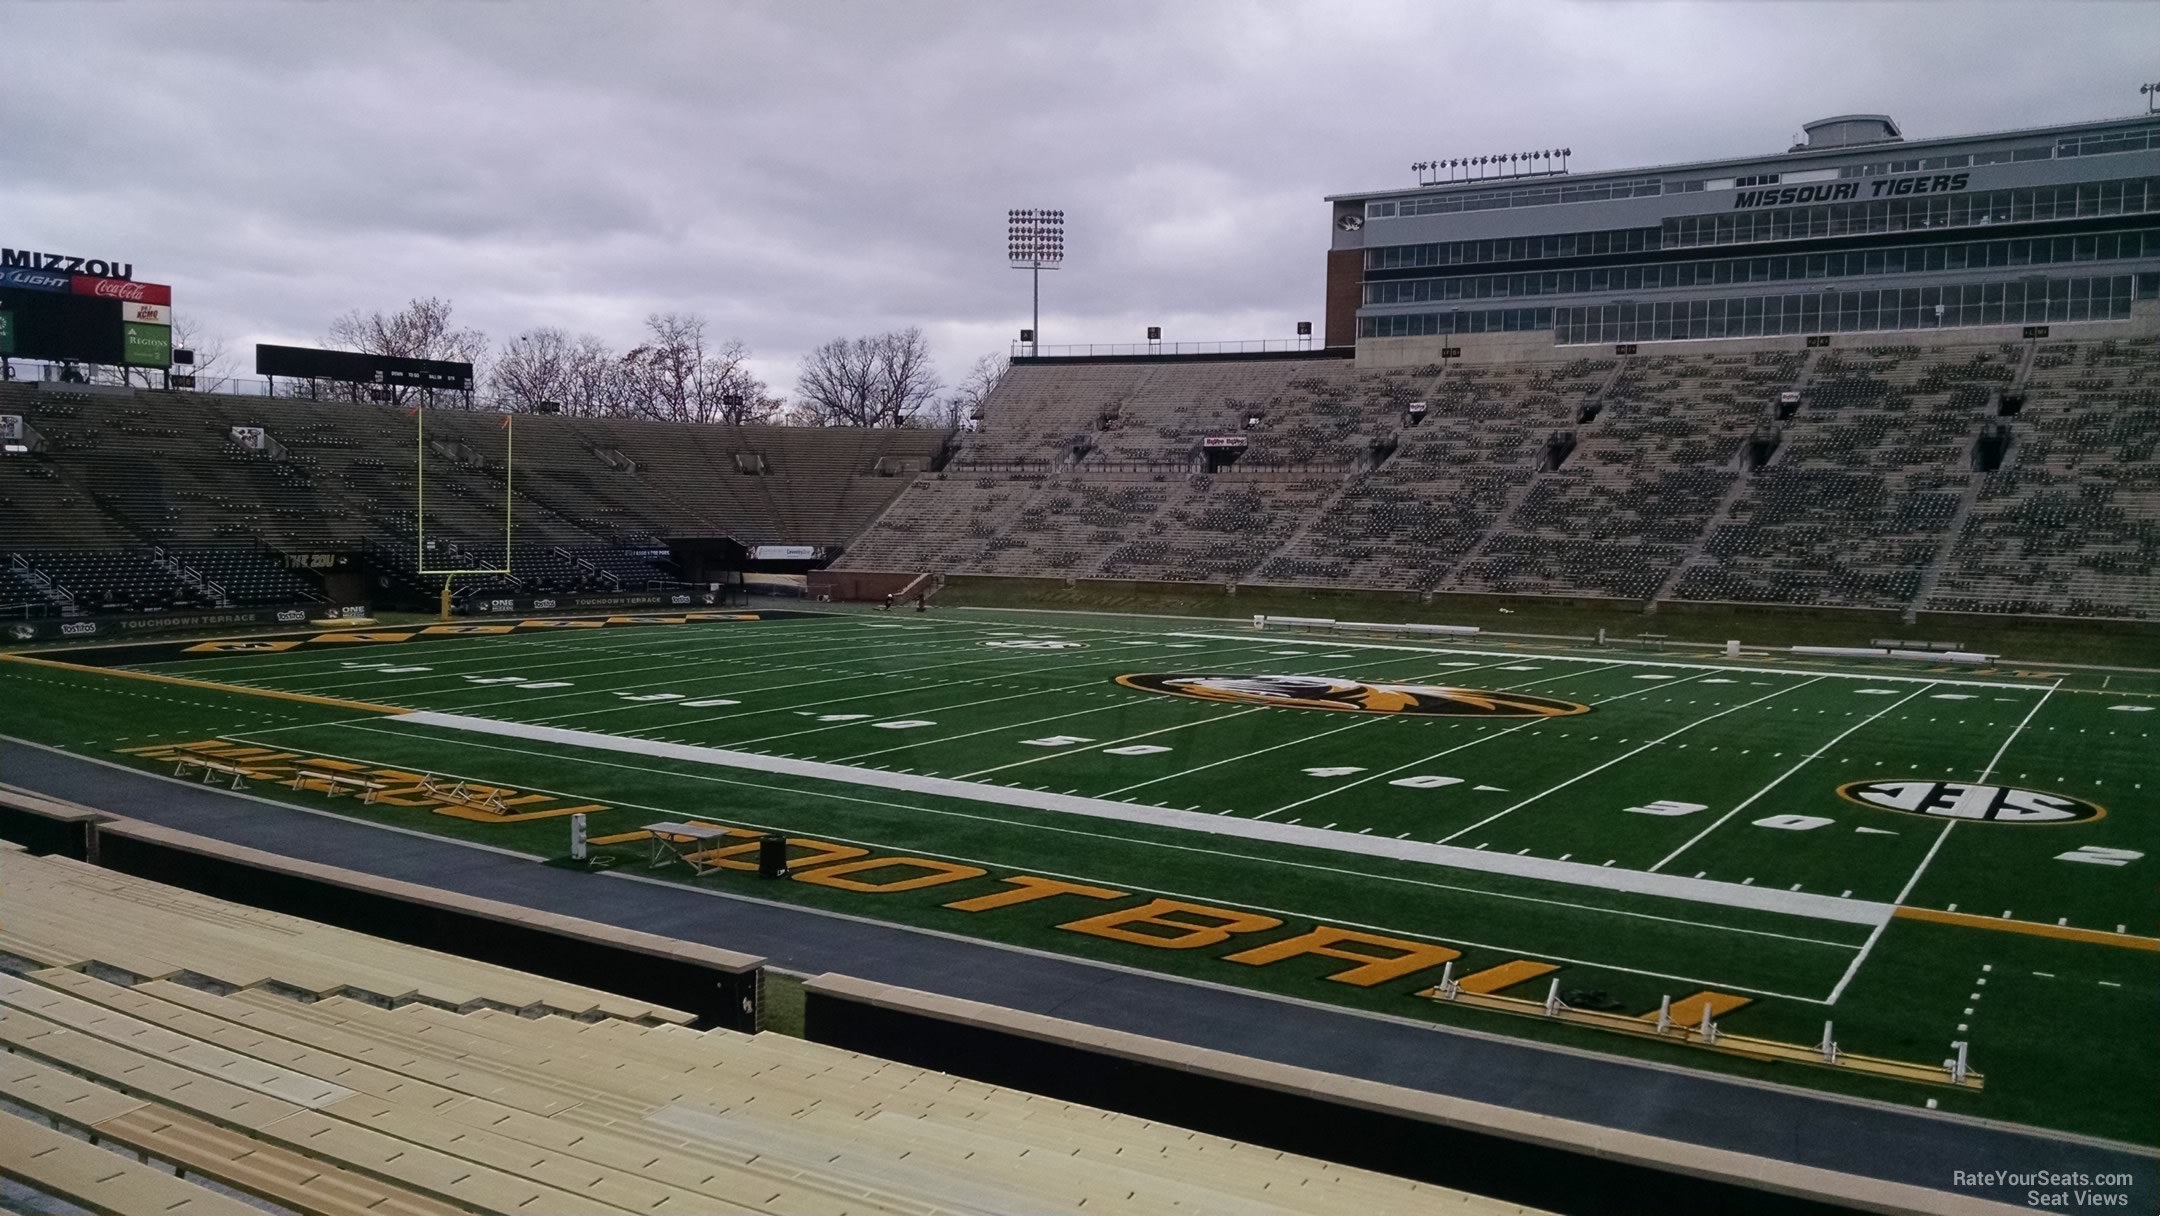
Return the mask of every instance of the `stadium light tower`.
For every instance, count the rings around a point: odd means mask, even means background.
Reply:
[[[1033,326],[1029,352],[1031,357],[1039,353],[1040,329],[1040,272],[1045,269],[1057,270],[1063,258],[1064,216],[1062,210],[1036,209],[1014,209],[1008,211],[1008,258],[1011,269],[1031,269],[1033,281]]]

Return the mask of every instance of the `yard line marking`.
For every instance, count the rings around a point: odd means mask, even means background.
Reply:
[[[2034,704],[1991,759],[1978,778],[1979,782],[1985,783],[2009,748],[2019,736],[2061,684],[2060,678]]]
[[[685,668],[712,666],[730,660],[736,656],[721,656],[709,659],[680,660],[627,669],[621,675],[664,670],[675,674],[656,680],[608,686],[604,691],[623,691],[698,682],[724,682],[754,678],[735,671],[724,671],[686,678],[681,674]],[[956,656],[975,652],[970,644],[963,642],[942,649],[925,649],[920,642],[888,641],[874,644],[875,649],[899,654],[948,657],[948,661],[894,670],[881,675],[901,675],[949,666],[962,666],[1027,657],[1025,652],[1008,652],[982,659],[959,661]],[[823,680],[803,681],[787,685],[760,685],[718,689],[698,695],[733,695],[861,679],[859,671]],[[818,656],[809,662],[762,668],[757,674],[828,669],[837,648],[817,647],[791,653],[806,653]],[[460,708],[477,709],[512,704],[527,704],[581,696],[581,693],[557,693],[539,698],[518,698],[488,702]],[[599,711],[577,711],[550,716],[560,718],[578,717]]]
[[[1369,720],[1352,722],[1312,735],[1299,736],[1274,745],[1161,776],[1103,792],[1098,796],[1107,798],[1160,782],[1182,777],[1224,764],[1232,763],[1286,747],[1304,744],[1320,738],[1370,724]]]
[[[1529,857],[1486,854],[1450,846],[1213,815],[1006,787],[958,778],[928,777],[716,748],[664,743],[576,730],[423,711],[399,720],[414,725],[896,790],[1249,839],[1524,877],[1615,892],[1666,897],[1722,906],[1746,908],[1822,920],[1873,926],[1890,914],[1889,904],[1847,900],[1806,892],[1796,893]]]
[[[1752,706],[1814,683],[1822,677],[1812,679],[1784,686],[1753,700],[1734,705],[1678,728],[1664,736],[1649,741],[1605,762],[1535,794],[1486,818],[1441,838],[1442,844],[1532,804],[1575,783],[1622,762],[1663,742],[1720,717]],[[1594,703],[1598,705],[1654,691],[1672,685],[1660,685]]]
[[[1984,923],[1993,926],[2001,922],[1951,913],[1930,913],[1925,916],[1918,915],[1920,910],[1906,908],[1906,901],[1956,825],[1956,820],[1945,822],[1938,836],[1892,901],[1893,916],[1906,915],[1921,919],[1945,918],[1947,923],[1969,924]],[[1887,921],[1873,929],[1829,995],[1826,1004],[1834,1005],[1867,958],[1888,925]],[[2010,747],[2063,681],[2059,679],[2035,703],[2006,739],[1977,779],[1984,783]]]
[[[2047,685],[1838,671],[1808,673],[1824,678],[1838,678],[1884,683],[1907,683],[1924,682],[1946,687],[1978,687],[1999,690],[2044,691]],[[1325,642],[1328,647],[1343,649],[1356,648],[1442,655],[1450,654],[1501,657],[1520,662],[1527,655],[1520,651],[1493,651],[1450,646],[1438,647],[1356,642]],[[1717,672],[1790,676],[1804,674],[1799,671],[1645,659],[1621,660],[1626,665]],[[1541,659],[1589,663],[1613,662],[1609,656],[1587,656],[1539,651],[1530,653]],[[1235,637],[1196,632],[1173,633],[1168,636],[1222,640],[1231,640]],[[1290,642],[1298,639],[1280,638],[1274,641]],[[1317,641],[1303,644],[1323,645]]]
[[[683,638],[670,627],[653,627],[651,631],[604,629],[570,631],[550,630],[433,641],[424,644],[428,658],[448,664],[489,661],[506,649],[583,654],[599,652],[635,654],[679,644]],[[262,673],[265,679],[309,674],[305,669],[320,668],[320,674],[338,675],[353,656],[346,651],[300,650],[286,653],[262,656],[256,660],[168,660],[140,666],[150,670],[181,665],[190,669]],[[765,622],[737,622],[738,626],[759,626],[760,640],[772,640],[778,626],[795,624],[824,625],[826,621],[781,620]],[[729,627],[695,635],[702,641],[717,642],[721,635],[752,631]]]
[[[240,695],[279,699],[329,707],[362,710],[393,715],[409,712],[402,708],[366,702],[359,702],[278,690],[251,688],[117,667],[96,667],[22,654],[0,654],[0,661],[70,670],[86,673],[210,690]]]
[[[1141,698],[1137,700],[1120,699],[1091,708],[1078,708],[1070,713],[1053,713],[1048,717],[1031,717],[1025,721],[1006,721],[1002,724],[954,734],[942,734],[936,739],[925,739],[916,743],[902,743],[897,747],[879,747],[876,752],[856,752],[851,756],[840,756],[840,761],[865,760],[871,756],[885,756],[890,752],[909,752],[923,745],[938,745],[976,737],[980,734],[997,734],[1006,730],[1021,730],[1030,726],[1040,726],[1047,721],[1064,721],[1069,717],[1081,717],[1118,708],[1130,708],[1144,704],[1159,704],[1164,707],[1179,704],[1175,698]],[[1087,685],[1065,685],[1065,689],[1081,689]],[[1098,739],[1090,743],[1103,743]]]
[[[1088,680],[1037,689],[1027,689],[1020,692],[948,705],[921,706],[913,710],[876,716],[880,718],[899,717],[921,712],[940,712],[967,709],[1009,700],[1036,697],[1094,687],[1104,682],[1097,677]],[[903,694],[911,695],[918,690],[912,689],[895,690],[884,689],[853,697],[840,698],[830,701],[813,703],[807,708],[814,709],[870,698]],[[854,724],[843,723],[837,725],[809,728],[791,732],[739,741],[736,745],[740,746],[801,735],[828,731]],[[805,707],[793,705],[746,711],[725,716],[725,720],[733,720],[761,714],[780,712],[791,709],[801,710]],[[1012,673],[1018,675],[1031,675],[1043,671],[1054,671],[1062,668],[1052,668],[1033,669]],[[1136,702],[1124,701],[1103,708],[1114,708],[1120,705],[1130,705]],[[1218,652],[1224,654],[1237,654],[1241,647]],[[960,681],[961,685],[980,684],[981,680]],[[1086,668],[1085,662],[1070,665],[1077,669]],[[924,741],[933,743],[944,742],[943,737]],[[690,725],[699,720],[679,725]],[[1001,727],[996,729],[1008,729],[1011,727]],[[1149,658],[1159,657],[1150,654]],[[940,685],[930,685],[934,688]]]
[[[1783,773],[1720,817],[1664,858],[1649,868],[1651,872],[1657,872],[1666,864],[1675,859],[1807,765],[1826,754],[1847,737],[1925,693],[1931,685],[1924,685],[1843,731],[1829,742],[1805,756]]]
[[[1169,732],[1201,726],[1243,716],[1270,708],[1266,706],[1255,706],[1251,708],[1199,719],[1120,738],[1102,741],[1103,747],[1093,744],[1046,753],[1036,757],[959,775],[955,780],[964,781],[1009,769],[1089,751],[1107,751],[1111,747]]]
[[[977,652],[970,646],[964,645],[946,649],[922,650],[918,643],[915,653],[926,657],[939,656],[940,661],[875,674],[885,677],[1034,658],[1034,652],[1012,651],[969,660],[957,656]],[[688,686],[706,682],[723,683],[752,680],[778,672],[831,670],[829,657],[812,662],[765,669],[754,673],[722,672],[686,680],[680,675],[635,684],[611,686],[600,691],[622,691],[666,685]],[[698,692],[698,696],[740,696],[863,680],[864,672],[851,671],[833,677],[777,685],[741,683],[736,686]],[[462,710],[487,708],[512,704],[525,704],[581,695],[576,693],[562,693],[540,698],[521,698],[457,707]],[[536,720],[559,721],[618,711],[631,706],[611,706],[595,709],[543,715]],[[1013,670],[1012,675],[1083,665],[1088,660],[1067,656],[1067,662]],[[964,680],[939,681],[909,691],[920,691],[977,681],[983,677],[978,673]],[[677,663],[633,670],[671,670],[679,672],[683,667],[704,665]],[[736,715],[718,715],[686,721],[678,725],[694,725]],[[802,708],[798,702],[777,709]]]

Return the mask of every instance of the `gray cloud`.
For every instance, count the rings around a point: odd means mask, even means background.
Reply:
[[[1047,341],[1132,341],[1152,322],[1182,340],[1282,337],[1319,314],[1326,192],[1410,184],[1412,159],[1568,143],[1583,169],[1782,149],[1803,121],[1841,111],[1889,111],[1915,136],[2132,113],[2160,32],[2160,7],[2131,4],[1444,4],[1423,0],[1344,3],[957,3],[205,4],[173,2],[0,5],[10,53],[0,81],[0,243],[132,258],[141,277],[174,283],[177,309],[234,342],[317,339],[335,314],[439,294],[499,340],[536,324],[566,325],[627,344],[648,311],[697,310],[753,348],[759,373],[786,390],[800,353],[829,337],[921,323],[949,379],[1026,323],[1028,283],[1000,260],[1007,206],[1058,206],[1070,214],[1069,268],[1044,278]]]

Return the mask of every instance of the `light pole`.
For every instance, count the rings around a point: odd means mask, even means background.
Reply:
[[[2141,84],[2139,92],[2147,97],[2148,115],[2160,111],[2160,82]]]
[[[1033,282],[1033,327],[1029,353],[1032,358],[1039,353],[1040,325],[1040,271],[1044,269],[1056,270],[1063,257],[1064,217],[1062,210],[1032,209],[1008,210],[1008,258],[1011,269],[1031,269]]]

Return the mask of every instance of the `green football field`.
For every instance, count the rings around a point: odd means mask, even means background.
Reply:
[[[2160,1138],[2160,1065],[2148,1047],[2160,1013],[2154,738],[2160,678],[2113,672],[1828,661],[1502,641],[1304,634],[1219,622],[942,610],[932,613],[726,613],[369,630],[46,652],[0,666],[0,733],[143,769],[230,784],[273,802],[459,838],[561,864],[581,813],[605,878],[677,882],[1470,1030],[2138,1143]],[[1722,1046],[1614,1028],[1654,1017],[1664,999],[1691,1029],[1709,1009]],[[1819,1045],[1828,1021],[1842,1052],[1918,1068],[1830,1066],[1746,1044]],[[754,834],[792,837],[790,881],[757,877]],[[660,848],[640,833],[650,823],[702,824],[707,838]],[[1979,1084],[1948,1084],[1954,1042],[1964,1042]],[[1547,1014],[1547,997],[1601,1018]]]

